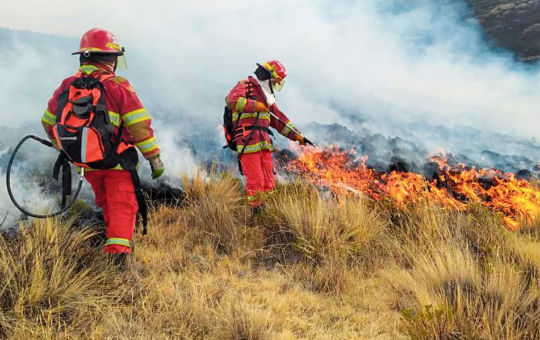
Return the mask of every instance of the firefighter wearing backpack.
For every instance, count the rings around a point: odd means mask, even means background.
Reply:
[[[125,79],[115,75],[116,68],[124,57],[124,49],[118,44],[114,35],[102,29],[92,29],[82,36],[79,50],[72,55],[80,55],[80,67],[77,74],[64,80],[54,93],[42,118],[42,124],[53,144],[74,164],[85,169],[85,177],[94,191],[96,203],[102,209],[107,228],[104,252],[115,254],[112,258],[123,264],[131,249],[137,213],[142,204],[136,195],[136,187],[140,186],[137,174],[138,157],[135,146],[150,163],[153,179],[163,175],[164,167],[160,157],[160,151],[151,126],[151,118],[142,104],[130,83]]]
[[[228,145],[237,151],[241,170],[246,179],[247,200],[252,209],[253,215],[257,214],[262,208],[264,196],[274,190],[274,167],[272,155],[273,148],[271,127],[284,136],[294,141],[298,141],[302,145],[306,145],[306,140],[290,122],[289,118],[281,112],[276,104],[275,93],[280,91],[284,84],[287,72],[284,66],[277,60],[272,60],[259,65],[255,72],[255,77],[251,76],[239,82],[229,93],[226,97],[226,110],[225,117],[227,117],[227,112],[231,113],[231,122],[225,122],[225,132]]]

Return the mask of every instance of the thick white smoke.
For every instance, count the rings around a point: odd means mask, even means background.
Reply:
[[[2,144],[13,145],[18,136],[14,131],[23,126],[32,131],[40,131],[39,120],[49,96],[62,79],[74,72],[78,61],[68,53],[77,48],[77,38],[90,27],[102,27],[113,31],[128,51],[129,70],[120,73],[129,78],[154,117],[157,136],[161,141],[164,159],[170,175],[194,168],[198,159],[222,159],[222,136],[216,125],[220,124],[224,96],[237,81],[254,71],[255,63],[275,58],[280,60],[290,69],[287,83],[277,102],[300,129],[311,122],[348,124],[351,129],[362,127],[386,135],[402,136],[435,151],[440,147],[477,152],[489,145],[493,151],[508,153],[513,151],[491,135],[481,140],[457,138],[448,133],[440,134],[432,127],[470,126],[480,129],[528,139],[535,137],[539,118],[536,113],[540,100],[536,93],[540,78],[537,68],[516,63],[510,54],[490,49],[484,41],[478,22],[467,18],[466,7],[459,1],[399,0],[231,0],[165,1],[96,0],[90,6],[67,0],[40,1],[29,0],[10,3],[0,11],[0,25],[66,37],[33,36],[31,42],[24,33],[6,46],[0,41],[0,97],[3,111],[0,123]],[[352,125],[350,117],[362,116],[362,125]]]
[[[144,58],[144,64],[135,63],[127,74],[132,78],[144,79],[147,96],[179,117],[191,116],[215,122],[215,112],[223,103],[224,91],[253,70],[255,62],[279,57],[290,69],[290,79],[280,101],[283,107],[296,121],[309,122],[313,120],[332,122],[339,119],[341,113],[333,107],[374,112],[394,120],[414,120],[420,117],[430,117],[431,121],[462,125],[467,124],[511,131],[532,137],[537,133],[531,120],[540,99],[534,95],[539,79],[538,72],[526,72],[525,68],[514,63],[511,56],[488,51],[480,35],[477,23],[463,20],[464,7],[457,1],[440,1],[314,0],[238,0],[226,1],[204,0],[195,2],[161,1],[157,4],[143,1],[94,1],[81,15],[80,4],[67,0],[44,3],[36,0],[13,3],[0,13],[0,22],[9,27],[21,28],[67,36],[78,36],[88,28],[98,26],[114,31],[136,61]],[[67,67],[63,62],[49,65],[48,72]],[[29,7],[40,8],[33,15],[24,9]],[[17,64],[20,73],[29,71]]]
[[[325,123],[339,121],[343,109],[362,112],[393,122],[424,120],[445,125],[469,125],[515,133],[529,137],[535,137],[534,113],[540,99],[534,95],[539,79],[538,74],[514,63],[511,56],[488,51],[479,33],[479,27],[475,22],[462,20],[464,7],[457,1],[440,2],[424,1],[393,1],[309,0],[258,1],[236,0],[224,2],[207,0],[194,2],[161,1],[159,5],[141,1],[118,0],[114,2],[96,1],[81,16],[79,4],[65,0],[44,4],[38,1],[22,1],[12,5],[0,14],[0,22],[9,27],[21,28],[68,36],[78,36],[90,27],[102,26],[115,32],[135,61],[127,74],[130,78],[140,80],[136,85],[148,104],[164,111],[165,119],[177,120],[179,131],[192,121],[205,121],[213,125],[218,120],[225,92],[237,79],[250,74],[256,61],[278,57],[289,67],[290,77],[286,89],[279,99],[282,107],[296,122],[305,123],[315,120]],[[23,56],[18,61],[29,65],[8,66],[13,71],[25,74],[45,59],[22,47]],[[66,71],[65,61],[61,59],[47,65],[47,79],[54,78],[56,70]],[[22,9],[30,6],[41,9],[35,17]],[[388,124],[379,124],[381,132],[387,133]],[[34,112],[31,99],[27,112]],[[71,51],[51,51],[56,54]],[[2,91],[7,96],[13,91]]]

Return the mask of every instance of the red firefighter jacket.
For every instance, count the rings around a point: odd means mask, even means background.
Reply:
[[[139,149],[147,160],[159,154],[160,150],[151,127],[151,118],[142,104],[134,90],[128,81],[121,77],[115,75],[108,80],[104,82],[104,86],[106,95],[106,102],[110,119],[115,128],[115,133],[118,133],[120,125],[123,124],[122,135],[122,140],[130,145],[134,145]],[[58,103],[58,99],[61,93],[67,90],[76,77],[72,76],[63,81],[54,93],[42,118],[42,123],[44,128],[52,142],[56,144],[53,133],[53,127],[56,122]],[[80,70],[88,74],[111,74],[100,63],[91,63],[80,66]]]
[[[226,98],[226,104],[233,112],[233,123],[238,125],[238,129],[245,129],[244,137],[248,137],[251,133],[251,138],[240,138],[237,142],[237,152],[252,153],[266,150],[273,151],[273,145],[271,137],[267,131],[263,130],[245,130],[246,127],[255,125],[257,114],[259,114],[257,125],[264,128],[272,127],[284,136],[290,139],[294,138],[294,132],[289,128],[267,112],[255,112],[256,102],[261,102],[266,104],[266,99],[263,90],[255,78],[251,77],[247,79],[241,80],[229,93]],[[290,122],[289,118],[283,113],[279,109],[276,104],[269,107],[269,111],[274,114],[290,126],[296,129]]]

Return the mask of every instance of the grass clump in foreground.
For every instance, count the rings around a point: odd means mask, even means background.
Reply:
[[[75,231],[73,226],[53,220],[39,222],[31,228],[22,230],[15,240],[3,240],[0,244],[0,337],[12,338],[77,339],[272,339],[540,339],[539,239],[536,225],[514,234],[507,231],[498,217],[481,207],[471,207],[469,213],[450,211],[424,203],[401,210],[386,202],[381,204],[358,198],[336,200],[303,183],[282,185],[267,201],[266,209],[251,226],[240,182],[229,174],[199,173],[191,178],[185,178],[186,199],[181,206],[158,206],[152,210],[150,235],[136,238],[136,254],[130,270],[122,275],[107,264],[100,250],[90,247],[90,230]]]
[[[70,221],[60,223],[56,220],[35,221],[30,227],[22,227],[14,239],[5,239],[0,237],[0,338],[8,337],[19,338],[39,338],[48,334],[51,338],[69,332],[84,334],[87,326],[83,320],[86,313],[98,315],[99,308],[105,304],[115,302],[111,293],[116,289],[112,272],[103,271],[107,264],[102,255],[89,245],[94,233],[89,229],[76,231]]]

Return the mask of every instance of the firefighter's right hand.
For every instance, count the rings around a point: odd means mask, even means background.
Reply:
[[[164,172],[165,170],[164,165],[159,155],[158,155],[148,160],[149,161],[152,173],[152,179],[156,179],[160,177]]]
[[[266,104],[261,102],[259,102],[257,101],[254,108],[254,112],[269,112],[269,109],[268,109]]]

